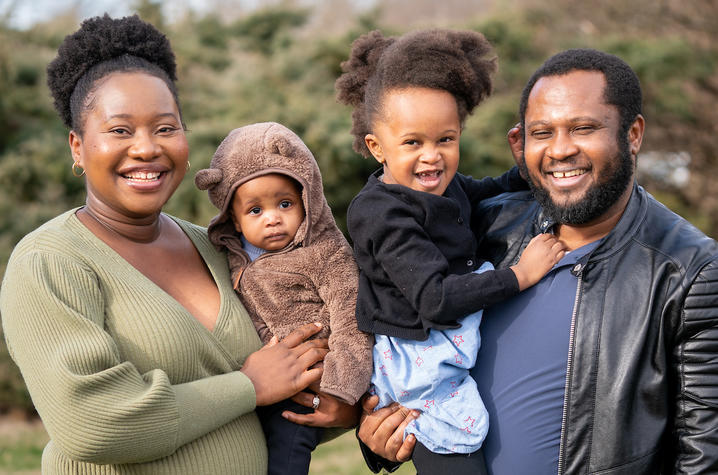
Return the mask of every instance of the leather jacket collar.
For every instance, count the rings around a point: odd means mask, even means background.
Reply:
[[[608,258],[621,250],[635,235],[641,223],[645,218],[647,207],[647,202],[644,190],[634,180],[632,192],[627,205],[616,226],[603,238],[601,243],[591,252],[582,257],[572,271],[573,275],[578,275],[588,262]],[[535,228],[542,233],[548,232],[552,227],[556,225],[556,221],[547,216],[541,207],[536,215],[534,224]]]

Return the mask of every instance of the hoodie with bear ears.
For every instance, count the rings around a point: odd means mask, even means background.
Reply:
[[[264,344],[273,336],[282,339],[293,330],[306,323],[321,322],[324,328],[318,335],[329,338],[329,352],[325,357],[320,389],[350,404],[355,404],[369,386],[372,368],[372,336],[358,330],[355,315],[358,273],[350,246],[337,226],[324,196],[320,170],[312,154],[299,137],[283,125],[269,122],[250,125],[233,130],[218,147],[208,169],[200,170],[195,177],[197,187],[208,192],[210,200],[220,211],[211,221],[208,227],[209,238],[218,249],[226,250],[234,286],[254,322]],[[281,250],[266,252],[252,262],[243,247],[240,235],[235,229],[230,212],[232,198],[237,187],[253,178],[274,173],[286,175],[301,184],[305,217],[291,243]]]

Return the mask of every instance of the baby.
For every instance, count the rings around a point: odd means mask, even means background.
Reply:
[[[278,123],[258,123],[233,130],[219,146],[208,169],[200,170],[194,180],[199,189],[208,190],[210,201],[221,211],[208,225],[209,238],[219,249],[226,249],[234,286],[254,322],[261,339],[266,344],[274,336],[280,340],[297,327],[310,322],[320,322],[324,327],[319,337],[328,337],[330,352],[325,356],[320,391],[353,405],[368,388],[371,372],[372,337],[358,330],[354,314],[356,298],[358,274],[350,246],[337,226],[324,196],[320,170],[311,152],[296,134]],[[275,405],[257,408],[267,438],[270,474],[307,474],[311,453],[322,437],[322,429],[290,423],[280,415],[286,410],[306,414],[307,408],[287,399]],[[314,398],[315,409],[320,402],[318,396]]]

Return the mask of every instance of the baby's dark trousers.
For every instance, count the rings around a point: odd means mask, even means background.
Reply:
[[[304,475],[308,473],[311,457],[311,453],[321,441],[324,432],[323,428],[305,426],[293,423],[282,417],[282,412],[286,410],[303,414],[312,413],[313,409],[302,406],[292,400],[288,399],[268,406],[257,407],[256,411],[260,419],[267,443],[268,451],[268,475]]]

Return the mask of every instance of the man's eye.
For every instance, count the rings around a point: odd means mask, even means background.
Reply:
[[[577,133],[582,134],[586,134],[592,132],[594,129],[594,127],[590,126],[579,126],[574,129]]]
[[[261,213],[261,208],[257,207],[254,207],[249,210],[248,214],[253,215],[257,215]]]
[[[545,138],[550,136],[551,135],[549,131],[545,131],[541,130],[542,131],[535,131],[531,132],[530,136],[537,138]]]

